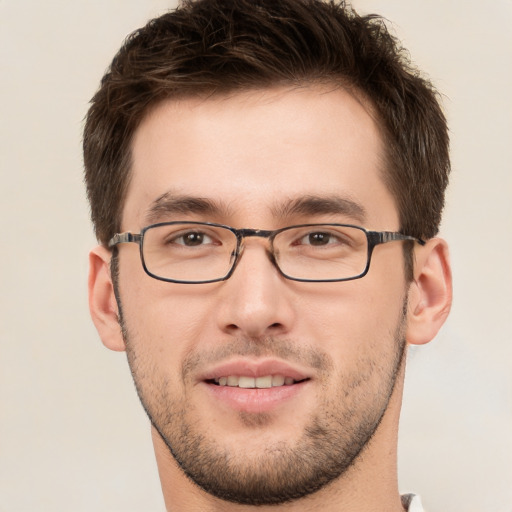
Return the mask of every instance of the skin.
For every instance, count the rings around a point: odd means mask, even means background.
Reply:
[[[153,438],[167,510],[297,510],[402,511],[396,477],[396,443],[404,370],[399,350],[403,342],[424,344],[433,338],[447,316],[451,300],[451,281],[446,243],[437,238],[415,248],[414,282],[405,282],[401,242],[378,245],[373,254],[370,272],[362,279],[340,283],[300,283],[284,279],[269,260],[264,239],[247,239],[242,259],[228,281],[198,285],[170,284],[150,278],[142,269],[136,244],[122,244],[119,253],[119,290],[125,331],[123,336],[109,268],[110,252],[100,245],[90,253],[90,311],[104,344],[114,350],[126,350],[140,397],[154,424]],[[376,123],[365,106],[345,90],[312,86],[299,89],[280,88],[206,99],[189,99],[161,104],[142,121],[133,141],[133,169],[122,217],[122,230],[135,233],[152,222],[178,219],[217,222],[240,228],[274,229],[304,222],[347,222],[375,230],[399,231],[399,219],[394,200],[382,181],[383,143]],[[265,475],[263,460],[278,464],[275,452],[296,453],[305,445],[304,433],[316,421],[329,428],[336,441],[325,453],[337,446],[350,446],[362,426],[371,422],[370,436],[337,478],[307,496],[278,505],[256,506],[233,504],[206,492],[188,479],[167,447],[174,444],[179,459],[191,451],[176,434],[186,424],[188,437],[202,440],[202,449],[229,455],[230,467],[241,469],[241,474]],[[234,361],[235,365],[252,367],[269,361],[283,363],[308,378],[292,395],[267,406],[252,395],[247,406],[234,406],[203,381],[205,376],[219,366]],[[356,211],[305,213],[289,207],[295,200],[313,195],[319,198],[339,197],[361,207]],[[208,199],[215,207],[209,211],[190,211],[186,208],[154,208],[155,201],[165,195]]]

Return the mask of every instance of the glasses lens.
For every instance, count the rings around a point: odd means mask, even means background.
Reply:
[[[292,227],[281,232],[274,238],[274,250],[277,262],[282,272],[289,277],[298,279],[311,280],[338,280],[354,278],[361,275],[366,268],[368,257],[368,244],[365,231],[357,227],[328,225],[314,225],[312,226]]]
[[[236,234],[225,228],[201,223],[171,223],[151,227],[145,231],[143,242],[143,258],[147,271],[155,277],[174,281],[195,282],[201,282],[221,279],[227,275],[231,267],[237,244]]]

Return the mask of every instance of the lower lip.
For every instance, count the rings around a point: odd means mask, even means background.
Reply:
[[[303,381],[294,384],[269,388],[258,389],[250,389],[227,386],[221,386],[206,382],[203,383],[206,387],[211,396],[227,405],[231,408],[242,412],[255,413],[260,413],[269,412],[278,407],[284,405],[296,397],[305,387],[309,381]]]

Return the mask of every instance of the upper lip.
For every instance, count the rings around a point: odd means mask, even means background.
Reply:
[[[293,366],[284,361],[273,359],[264,359],[252,360],[244,358],[229,361],[219,364],[207,370],[199,376],[199,381],[206,381],[228,376],[248,376],[256,378],[272,375],[281,375],[285,377],[290,377],[297,381],[305,380],[312,377],[309,373],[303,370]]]

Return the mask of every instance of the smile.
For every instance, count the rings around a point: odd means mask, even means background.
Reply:
[[[303,368],[278,359],[268,358],[258,359],[236,358],[218,364],[197,376],[197,381],[208,394],[210,403],[214,404],[215,414],[218,414],[218,405],[223,404],[225,412],[234,410],[249,413],[261,413],[274,411],[286,406],[291,411],[299,396],[305,397],[315,376],[309,368]]]
[[[282,375],[269,375],[257,377],[249,376],[236,376],[233,375],[229,376],[225,376],[213,379],[213,383],[214,383],[220,386],[237,387],[247,389],[261,389],[285,386],[289,386],[302,381],[298,381],[291,377],[286,377]]]

